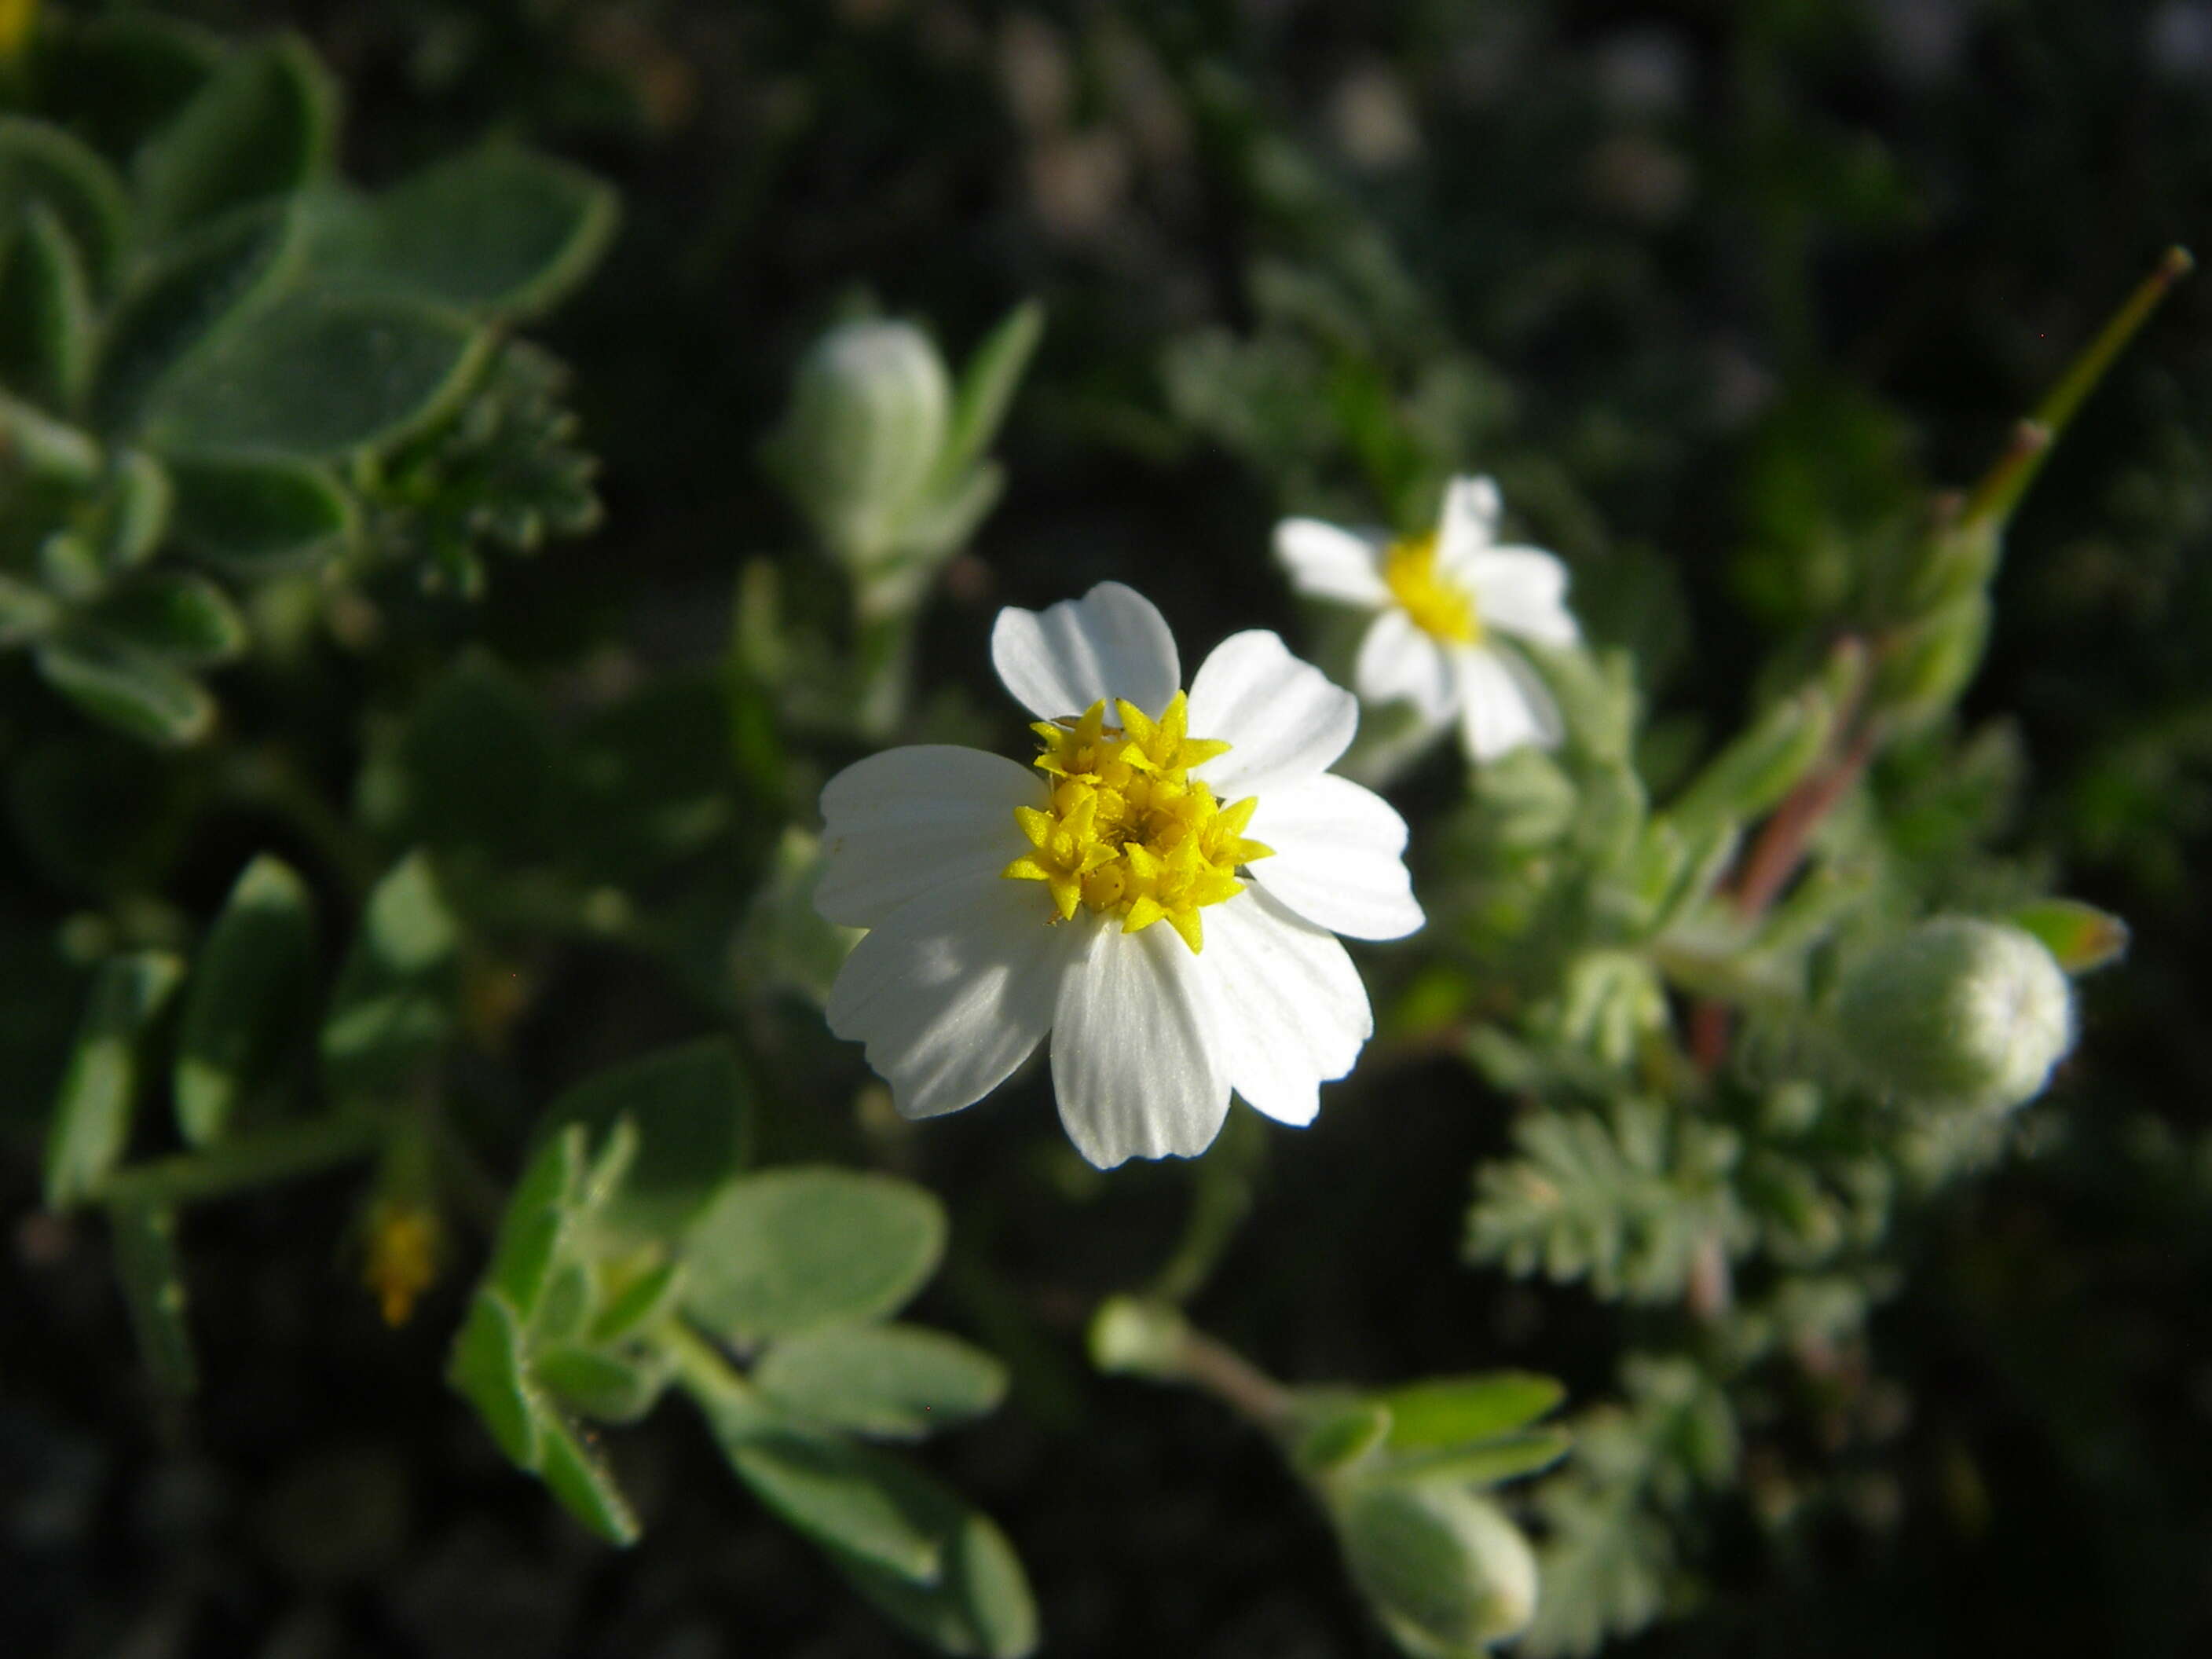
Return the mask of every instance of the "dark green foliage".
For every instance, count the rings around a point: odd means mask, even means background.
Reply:
[[[195,744],[212,731],[216,708],[197,674],[246,650],[249,632],[216,587],[178,572],[141,573],[149,560],[190,559],[246,586],[291,570],[353,575],[400,559],[474,596],[483,586],[477,547],[489,541],[519,552],[590,527],[597,511],[553,364],[499,331],[563,299],[599,260],[616,221],[612,192],[579,171],[513,147],[491,147],[429,168],[375,197],[350,190],[335,177],[338,89],[306,43],[290,37],[228,51],[150,23],[63,23],[47,49],[54,108],[0,117],[0,379],[15,423],[54,422],[51,437],[0,445],[0,548],[24,550],[54,604],[15,608],[13,642],[32,644],[46,681],[94,714],[158,744]],[[104,155],[66,130],[108,139]]]
[[[2008,435],[2212,196],[2201,5],[1243,4],[175,4],[180,20],[46,0],[27,45],[0,40],[0,736],[14,854],[0,918],[0,1179],[9,1212],[0,1595],[12,1651],[906,1652],[1358,1656],[1480,1640],[1484,1538],[1524,1528],[1540,1560],[1529,1655],[2197,1654],[2207,1640],[2203,1291],[2212,1267],[2212,1066],[2202,1026],[2212,757],[2209,289],[2180,285],[2047,453]],[[1364,709],[1360,753],[1409,822],[1423,934],[1355,953],[1379,1035],[1304,1132],[1236,1115],[1206,1161],[1095,1176],[1061,1144],[1044,1063],[958,1119],[904,1125],[819,1010],[852,937],[811,910],[822,781],[888,742],[1021,743],[985,660],[992,613],[1126,579],[1162,604],[1191,665],[1230,630],[1263,626],[1345,678],[1358,620],[1291,600],[1267,542],[1285,512],[1419,532],[1456,471],[1498,478],[1510,538],[1565,555],[1589,651],[1544,654],[1570,741],[1470,771]],[[1835,1012],[1852,974],[1931,915],[2021,927],[2079,980],[2081,1045],[2041,1100],[1994,1115],[1874,1088]],[[947,368],[940,447],[913,468],[880,565],[842,562],[777,446],[811,343],[856,317],[907,319]],[[1176,1299],[1288,1383],[1284,1421],[1085,1372],[1076,1335],[1103,1297]],[[1833,792],[1778,891],[1745,899],[1769,824]],[[281,1501],[333,1458],[374,1468],[388,1504]],[[389,1515],[382,1551],[303,1569],[350,1516]],[[47,1146],[64,1217],[35,1211]]]

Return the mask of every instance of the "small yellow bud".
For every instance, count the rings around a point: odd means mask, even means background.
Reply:
[[[385,1323],[395,1328],[408,1321],[418,1297],[435,1281],[441,1233],[435,1213],[421,1206],[385,1200],[375,1204],[369,1217],[368,1247],[362,1282],[377,1298]]]

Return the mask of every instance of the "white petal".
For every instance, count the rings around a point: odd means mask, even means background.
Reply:
[[[1364,535],[1311,518],[1291,518],[1279,522],[1274,533],[1275,554],[1299,592],[1311,596],[1363,606],[1379,606],[1388,602],[1389,592],[1377,569],[1377,554],[1382,538]]]
[[[1461,685],[1461,720],[1463,746],[1469,757],[1480,763],[1493,760],[1526,744],[1555,748],[1564,736],[1564,723],[1548,689],[1525,664],[1509,652],[1472,647],[1454,655]]]
[[[1382,798],[1346,779],[1326,774],[1286,789],[1261,794],[1248,834],[1275,850],[1249,866],[1251,879],[1310,922],[1351,937],[1370,939],[1398,939],[1418,929],[1425,921],[1401,855],[1408,836],[1403,819]]]
[[[814,902],[824,918],[846,927],[880,926],[902,904],[949,881],[998,873],[1028,848],[1012,811],[1017,805],[1042,805],[1046,793],[1040,775],[999,755],[952,745],[915,745],[879,752],[842,770],[822,791],[823,871]]]
[[[1233,1089],[1256,1109],[1282,1122],[1302,1127],[1318,1112],[1318,1085],[1348,1073],[1374,1026],[1364,982],[1343,946],[1333,934],[1298,918],[1257,888],[1203,911],[1205,945],[1198,962],[1209,975],[1217,1014],[1215,1030]]]
[[[1488,547],[1493,540],[1502,503],[1495,482],[1486,477],[1455,477],[1447,487],[1439,522],[1437,556],[1440,570],[1453,574],[1463,570],[1467,562],[1477,550]]]
[[[1531,547],[1486,548],[1470,559],[1464,577],[1482,625],[1556,646],[1571,646],[1579,641],[1579,629],[1564,602],[1569,579],[1565,566],[1553,554]]]
[[[1194,1156],[1212,1143],[1227,1113],[1229,1090],[1225,1066],[1212,1037],[1212,1011],[1194,957],[1171,927],[1161,923],[1132,935],[1117,923],[1080,913],[1065,931],[1083,935],[1085,943],[1060,983],[1051,1047],[1054,1086],[1063,1125],[1082,1156],[1102,1170],[1133,1157]]]
[[[1278,635],[1268,630],[1251,630],[1231,635],[1215,648],[1200,668],[1189,691],[1189,729],[1192,737],[1227,741],[1231,750],[1193,769],[1226,802],[1323,772],[1346,748],[1358,726],[1358,699],[1331,683],[1319,670],[1292,656]]]
[[[830,1030],[840,1038],[864,1042],[869,1065],[890,1085],[896,1109],[908,1117],[926,1117],[960,1109],[993,1091],[1032,1052],[1049,1028],[1071,948],[1066,928],[1047,925],[1054,912],[1043,884],[1002,879],[994,875],[946,884],[903,906],[862,939],[846,960],[833,985],[826,1010]]]
[[[1455,704],[1457,684],[1444,651],[1402,611],[1394,608],[1380,614],[1365,633],[1354,668],[1354,681],[1361,696],[1374,704],[1406,701],[1414,705],[1424,726],[1433,726],[1449,716]]]
[[[993,629],[992,648],[994,667],[1009,691],[1041,720],[1080,714],[1103,699],[1110,714],[1115,700],[1126,699],[1150,715],[1157,716],[1182,686],[1179,659],[1170,630],[1156,606],[1122,583],[1099,583],[1079,600],[1062,601],[1039,613],[1010,606],[1001,611]]]

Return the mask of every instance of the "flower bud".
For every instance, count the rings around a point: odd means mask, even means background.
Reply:
[[[792,407],[771,445],[769,460],[831,553],[854,569],[866,570],[896,553],[903,520],[916,509],[943,454],[950,415],[951,391],[947,371],[935,347],[918,329],[900,322],[867,321],[840,325],[815,343],[799,368]]]
[[[1537,1599],[1537,1565],[1528,1539],[1493,1502],[1459,1486],[1393,1482],[1358,1486],[1340,1504],[1338,1518],[1351,1574],[1396,1644],[1416,1659],[1459,1659],[1519,1634],[1533,1618]]]
[[[2052,1068],[2073,1047],[2075,1028],[2071,988],[2050,951],[2026,931],[2007,925],[1957,916],[1929,920],[1861,962],[1845,979],[1837,1009],[1840,1032],[1871,1078],[1904,1097],[1923,1100],[1949,1100],[2001,1112],[2022,1103],[2041,1091]]]
[[[1188,1328],[1178,1311],[1168,1304],[1127,1297],[1113,1297],[1100,1306],[1090,1327],[1089,1346],[1093,1364],[1101,1372],[1170,1378],[1182,1375],[1181,1360]]]

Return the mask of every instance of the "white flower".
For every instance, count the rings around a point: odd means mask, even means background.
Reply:
[[[1315,519],[1293,518],[1279,524],[1274,539],[1277,554],[1299,592],[1377,612],[1358,652],[1353,678],[1361,696],[1370,702],[1410,702],[1427,728],[1457,716],[1465,753],[1476,761],[1491,761],[1525,744],[1557,747],[1564,724],[1548,689],[1517,652],[1492,644],[1492,635],[1516,635],[1553,647],[1574,645],[1580,633],[1565,603],[1568,573],[1554,555],[1533,548],[1493,544],[1501,501],[1488,477],[1460,477],[1447,488],[1439,526],[1427,536],[1395,542],[1381,532],[1350,531]]]
[[[830,1030],[860,1042],[905,1116],[925,1118],[966,1107],[999,1086],[1048,1035],[1061,1121],[1083,1156],[1103,1169],[1132,1157],[1193,1156],[1212,1142],[1235,1091],[1271,1118],[1302,1127],[1316,1115],[1319,1083],[1346,1075],[1373,1029],[1364,986],[1338,937],[1396,939],[1423,923],[1401,857],[1407,830],[1396,812],[1371,792],[1326,772],[1353,736],[1358,703],[1266,630],[1235,634],[1211,653],[1184,695],[1176,647],[1158,609],[1126,586],[1109,582],[1042,612],[1003,610],[992,635],[994,665],[1008,690],[1036,716],[1041,751],[1031,767],[970,748],[936,745],[890,750],[847,768],[823,792],[824,866],[815,902],[831,922],[869,929],[843,965],[827,1003]]]

